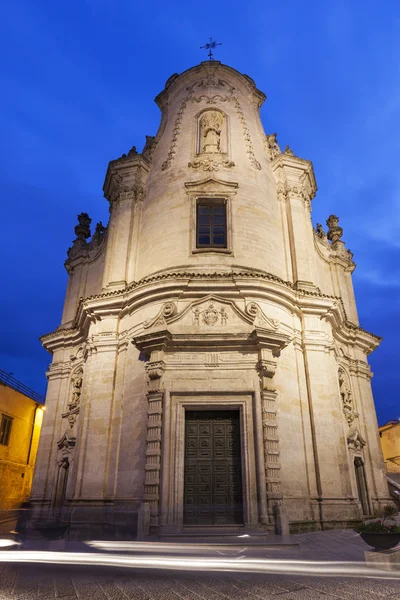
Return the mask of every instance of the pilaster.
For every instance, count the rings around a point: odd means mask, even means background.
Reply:
[[[149,169],[148,163],[139,155],[131,151],[128,155],[109,163],[103,190],[106,197],[110,203],[110,211],[109,234],[107,245],[106,261],[103,282],[103,288],[112,289],[124,288],[135,276],[135,264],[142,203],[145,191],[145,183]],[[140,208],[135,208],[138,203]]]
[[[143,502],[148,503],[150,508],[150,526],[157,529],[160,524],[160,510],[161,488],[161,466],[163,429],[163,408],[164,388],[162,379],[166,368],[164,357],[164,351],[170,337],[167,331],[159,331],[143,336],[134,342],[137,347],[149,357],[146,367],[146,372],[148,380],[148,386],[147,395],[148,403],[147,420],[145,476]]]
[[[338,520],[338,516],[342,515],[343,520],[356,518],[355,508],[348,504],[348,500],[352,495],[352,491],[347,453],[347,441],[344,428],[336,361],[331,344],[323,331],[317,333],[317,319],[308,316],[305,320],[302,339],[309,408],[309,413],[313,442],[316,483],[321,521]]]
[[[89,330],[89,336],[92,350],[88,357],[85,365],[82,392],[80,425],[77,437],[76,452],[77,459],[74,471],[74,483],[71,500],[75,503],[102,500],[106,498],[106,487],[110,440],[115,433],[112,427],[112,418],[115,392],[114,387],[114,381],[117,362],[118,334],[117,329],[118,322],[111,314],[110,318],[99,321],[93,320]]]
[[[313,168],[311,162],[294,156],[293,152],[287,147],[283,153],[277,154],[271,163],[271,167],[276,179],[278,199],[285,203],[288,234],[292,268],[292,281],[300,289],[316,291],[316,280],[313,253],[313,230],[310,216],[311,202],[317,190]]]

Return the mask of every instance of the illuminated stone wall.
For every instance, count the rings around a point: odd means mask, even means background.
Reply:
[[[393,421],[384,425],[379,428],[380,434],[380,438],[383,455],[388,473],[391,472],[400,472],[400,421]]]
[[[42,408],[37,408],[38,404],[27,396],[0,382],[0,421],[3,414],[12,419],[11,431],[7,445],[0,443],[0,511],[18,508],[21,503],[28,500],[31,489],[33,472],[35,465],[43,412]]]

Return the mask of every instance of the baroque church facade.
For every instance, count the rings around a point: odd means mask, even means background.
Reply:
[[[134,534],[137,518],[144,532],[161,535],[201,527],[241,527],[245,530],[287,531],[307,530],[346,525],[373,513],[389,500],[371,386],[367,355],[377,347],[381,339],[359,327],[352,282],[353,256],[344,244],[337,216],[329,216],[326,229],[311,226],[311,204],[317,189],[312,163],[295,155],[289,147],[281,151],[275,134],[265,135],[258,112],[265,98],[250,77],[214,60],[170,77],[156,101],[163,114],[157,136],[148,138],[141,154],[134,149],[108,165],[103,192],[111,207],[108,227],[98,223],[92,236],[88,214],[79,214],[75,240],[65,263],[69,277],[61,326],[41,339],[53,357],[49,372],[45,414],[31,499],[34,521],[58,520],[78,529],[88,523]]]

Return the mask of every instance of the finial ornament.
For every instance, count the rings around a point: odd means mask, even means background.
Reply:
[[[200,49],[204,49],[209,50],[208,55],[210,61],[214,60],[213,58],[213,54],[212,50],[215,49],[216,46],[222,45],[222,43],[216,43],[218,42],[212,40],[212,37],[210,37],[209,40],[209,42],[205,44],[206,45],[200,47]]]
[[[339,219],[336,215],[330,215],[326,222],[329,229],[327,234],[327,238],[334,244],[335,242],[339,241],[343,234],[343,229],[338,225]]]
[[[78,239],[85,241],[91,234],[90,230],[90,226],[91,220],[87,213],[81,213],[77,216],[79,224],[75,228],[75,233]]]

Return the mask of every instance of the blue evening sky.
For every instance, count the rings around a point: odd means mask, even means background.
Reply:
[[[46,386],[45,371],[51,359],[37,338],[55,329],[60,320],[67,278],[63,263],[74,236],[77,212],[87,211],[95,223],[108,220],[108,204],[101,194],[107,163],[135,145],[141,150],[147,135],[155,135],[159,122],[159,110],[153,101],[172,72],[181,72],[207,58],[199,48],[211,36],[224,43],[216,52],[216,58],[253,78],[268,97],[261,114],[266,132],[277,132],[281,148],[288,143],[297,155],[313,161],[319,190],[313,202],[313,222],[323,223],[331,213],[339,215],[344,239],[357,264],[354,279],[361,326],[385,338],[380,347],[369,359],[375,374],[373,385],[379,423],[399,417],[400,263],[400,171],[398,164],[400,129],[400,7],[398,0],[271,1],[165,2],[158,0],[71,0],[67,2],[14,0],[3,5],[0,42],[2,59],[0,108],[1,130],[1,185],[2,191],[0,329],[0,367],[43,394]]]

